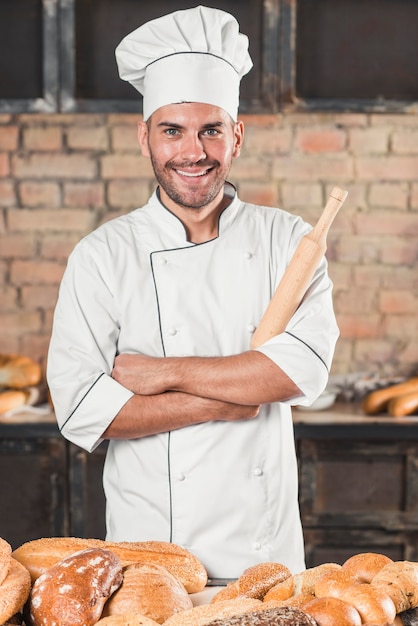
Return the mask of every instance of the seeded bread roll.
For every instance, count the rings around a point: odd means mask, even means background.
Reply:
[[[210,623],[215,619],[229,617],[235,615],[240,615],[249,612],[253,612],[263,607],[263,603],[259,600],[248,598],[234,599],[221,601],[214,603],[200,605],[186,611],[171,616],[164,624],[164,626],[205,626]]]
[[[0,585],[0,625],[6,622],[16,614],[22,611],[23,607],[29,596],[31,585],[30,575],[26,568],[13,558],[10,558],[9,562],[8,571],[6,576]]]
[[[55,538],[45,538],[32,541],[23,544],[13,552],[13,556],[23,564],[30,572],[33,581],[50,567],[59,561],[75,552],[92,547],[110,550],[120,559],[123,567],[135,563],[144,562],[160,565],[166,568],[183,583],[188,593],[193,593],[203,590],[207,581],[207,573],[201,561],[187,550],[175,544],[158,541],[136,542],[110,542],[97,539],[85,539],[77,538],[57,537]]]
[[[245,597],[258,599],[262,600],[270,588],[279,583],[285,580],[291,576],[291,571],[285,566],[281,564],[272,562],[264,562],[266,563],[257,564],[246,569],[237,581],[228,584],[225,588],[220,590],[211,600],[212,603],[225,600]]]
[[[25,617],[31,626],[51,626],[55,625],[64,626],[94,626],[101,616],[105,602],[122,583],[122,567],[119,559],[110,551],[99,548],[91,548],[75,553],[55,564],[36,580],[32,588]]]
[[[158,565],[143,563],[129,565],[123,569],[123,582],[120,587],[107,602],[103,611],[103,617],[119,614],[130,613],[137,613],[151,619],[160,624],[164,622],[173,614],[192,608],[193,604],[183,584],[165,568]]]

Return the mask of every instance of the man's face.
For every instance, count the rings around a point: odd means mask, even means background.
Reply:
[[[139,122],[138,136],[143,155],[151,158],[156,178],[160,186],[161,198],[168,208],[175,208],[175,205],[192,209],[200,209],[219,202],[223,196],[223,187],[230,170],[233,158],[239,155],[243,138],[243,126],[241,122],[234,123],[226,111],[216,106],[198,103],[181,103],[162,107],[153,113],[147,124]]]

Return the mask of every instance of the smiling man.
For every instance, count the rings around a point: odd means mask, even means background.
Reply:
[[[282,562],[295,573],[304,569],[304,548],[298,505],[298,488],[291,405],[312,403],[325,387],[338,332],[332,306],[332,287],[324,257],[302,302],[285,331],[255,350],[248,348],[253,333],[301,238],[310,230],[310,225],[282,210],[243,202],[227,180],[233,159],[239,157],[245,129],[238,116],[240,78],[251,69],[248,41],[233,17],[222,11],[201,6],[161,17],[136,29],[121,42],[116,52],[120,75],[143,94],[143,119],[137,124],[141,154],[151,159],[158,186],[146,205],[100,227],[81,241],[70,256],[57,303],[48,361],[48,380],[60,429],[65,437],[91,452],[105,439],[109,442],[104,472],[107,538],[114,541],[170,540],[198,555],[212,578],[237,578],[248,566],[265,561]]]

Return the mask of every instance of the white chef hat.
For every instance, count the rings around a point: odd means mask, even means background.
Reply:
[[[238,112],[240,80],[253,66],[248,50],[248,37],[239,32],[239,24],[233,16],[221,10],[200,6],[190,9],[180,10],[148,22],[138,28],[124,38],[116,49],[116,56],[120,77],[133,85],[143,96],[143,116],[146,121],[154,111],[164,105],[185,102],[201,102],[218,106],[226,110],[236,122]]]

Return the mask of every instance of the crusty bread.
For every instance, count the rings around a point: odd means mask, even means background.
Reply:
[[[345,589],[341,594],[341,599],[354,606],[360,614],[363,624],[392,624],[396,616],[396,608],[390,596],[383,590],[368,583],[361,583]]]
[[[285,566],[281,564],[273,562],[265,562],[247,568],[239,578],[235,582],[229,583],[226,587],[222,589],[212,598],[211,602],[216,602],[231,599],[248,597],[262,600],[270,588],[279,583],[282,582],[291,576],[291,571]]]
[[[397,396],[391,399],[388,404],[388,412],[391,416],[396,417],[401,417],[418,413],[418,388],[414,390],[414,391]]]
[[[164,622],[173,614],[192,608],[193,604],[183,584],[164,567],[149,563],[139,563],[130,565],[123,569],[123,583],[107,602],[103,611],[103,617],[118,614],[137,613],[151,619],[160,624]]]
[[[356,608],[351,604],[337,598],[327,597],[315,598],[303,606],[303,611],[307,613],[313,617],[319,626],[361,626],[362,622],[360,615]]]
[[[105,602],[122,583],[122,568],[119,558],[110,551],[99,548],[90,548],[73,554],[58,562],[35,581],[31,591],[26,614],[32,626],[43,626],[57,624],[61,626],[93,626],[100,619]]]
[[[10,565],[11,560],[11,556],[12,550],[10,545],[7,541],[0,537],[0,585],[4,581],[8,573]]]
[[[9,566],[7,575],[0,585],[0,624],[4,624],[17,613],[21,611],[30,593],[31,583],[30,574],[26,568],[13,558],[10,558]]]
[[[310,615],[299,609],[291,607],[285,607],[265,608],[243,614],[230,616],[231,617],[218,618],[206,623],[206,626],[318,626],[316,622]],[[336,624],[333,626],[340,626]]]
[[[376,574],[385,566],[393,562],[389,557],[383,554],[366,552],[367,553],[362,553],[356,554],[349,558],[343,563],[342,568],[344,571],[358,579],[359,582],[366,583],[370,583]]]
[[[13,552],[13,556],[23,564],[30,572],[33,581],[54,564],[77,551],[92,547],[110,550],[119,557],[123,566],[140,562],[152,563],[163,566],[181,581],[189,593],[194,593],[200,591],[205,587],[207,580],[207,573],[201,561],[187,550],[175,544],[158,541],[136,542],[110,542],[97,539],[89,539],[58,537],[56,538],[45,538],[32,541],[23,544]]]
[[[41,368],[39,364],[29,357],[15,354],[0,354],[0,387],[18,389],[38,385],[41,379]]]
[[[372,586],[384,590],[391,598],[395,605],[396,611],[398,613],[418,607],[418,563],[407,561],[395,561],[385,566],[376,574],[371,583]]]
[[[109,616],[101,618],[97,623],[97,625],[102,626],[158,626],[158,623],[151,619],[147,617],[137,614],[117,614],[115,615]]]
[[[234,615],[238,615],[257,610],[263,607],[263,603],[259,600],[248,598],[235,599],[222,601],[214,603],[200,605],[186,611],[173,615],[165,622],[164,626],[203,626],[218,618],[225,618]]]

